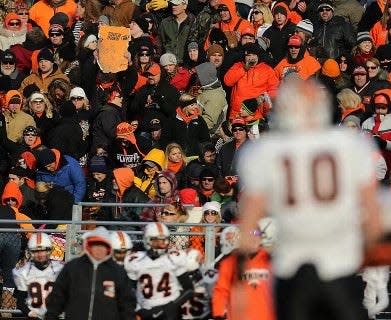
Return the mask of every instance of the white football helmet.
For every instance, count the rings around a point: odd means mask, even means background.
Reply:
[[[228,227],[224,228],[220,236],[220,247],[221,251],[224,255],[228,255],[230,253],[239,246],[239,241],[240,233],[239,228],[235,225],[233,225]]]
[[[322,87],[320,83],[313,80],[305,80],[295,77],[287,77],[285,81],[280,85],[275,102],[275,110],[273,119],[276,125],[279,129],[292,131],[299,131],[317,128],[323,128],[331,124],[331,113],[332,107],[330,98],[326,88]]]
[[[30,252],[37,251],[48,250],[52,251],[52,242],[48,234],[44,233],[33,233],[30,238],[28,242],[28,248]]]
[[[145,249],[151,254],[155,257],[157,257],[167,252],[169,244],[169,239],[170,233],[166,225],[162,223],[158,222],[152,222],[147,224],[144,231],[144,235],[143,240]],[[161,240],[159,244],[155,244],[152,242],[157,240]]]
[[[123,265],[125,257],[127,252],[133,248],[133,244],[130,238],[125,232],[121,231],[113,231],[110,235],[111,244],[113,251],[113,258],[118,264]]]
[[[266,218],[263,218],[258,221],[258,225],[261,233],[260,235],[261,239],[261,245],[266,248],[271,248],[274,246],[276,239],[277,235],[277,231],[274,219],[269,217],[264,217]]]
[[[49,236],[45,233],[33,233],[30,238],[28,242],[28,249],[31,255],[31,259],[35,266],[41,270],[45,268],[49,265],[50,261],[50,256],[53,247],[52,242]]]
[[[130,250],[133,248],[133,244],[130,238],[125,232],[121,231],[113,231],[110,236],[112,248],[114,250]]]

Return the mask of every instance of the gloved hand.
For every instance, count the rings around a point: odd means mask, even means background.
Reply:
[[[249,61],[245,63],[244,68],[247,72],[252,66],[251,61],[250,63]]]
[[[383,139],[379,136],[374,136],[374,139],[376,143],[380,150],[384,150],[385,149],[387,145],[387,141]]]
[[[168,1],[166,0],[151,0],[146,6],[147,11],[155,11],[167,8],[168,6]]]

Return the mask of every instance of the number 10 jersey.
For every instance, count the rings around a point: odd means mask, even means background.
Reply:
[[[320,277],[324,280],[330,280],[349,275],[357,271],[362,261],[362,251],[363,240],[361,228],[362,214],[360,188],[374,180],[374,159],[375,149],[367,138],[345,129],[332,129],[328,130],[285,134],[276,133],[267,135],[245,151],[239,165],[244,191],[264,195],[266,203],[266,212],[274,216],[278,230],[277,242],[273,255],[274,274],[282,278],[291,278],[300,266],[307,263],[315,266]]]

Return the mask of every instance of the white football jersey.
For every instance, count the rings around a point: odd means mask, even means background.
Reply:
[[[260,192],[265,195],[267,212],[275,217],[279,237],[273,255],[274,271],[277,276],[284,278],[293,276],[299,267],[307,262],[316,266],[321,279],[328,280],[351,274],[357,271],[362,261],[362,235],[361,226],[360,187],[370,182],[375,177],[373,155],[375,149],[367,138],[343,128],[303,133],[278,134],[273,132],[246,149],[240,161],[240,174],[245,192]]]
[[[52,287],[58,275],[63,267],[63,263],[56,261],[51,261],[48,267],[43,270],[36,268],[33,262],[29,262],[19,269],[13,269],[13,276],[15,284],[18,290],[28,292],[26,303],[30,310],[35,312],[42,320],[46,310],[45,301],[52,289]]]
[[[177,277],[187,272],[187,255],[182,251],[169,251],[168,253],[161,256],[154,260],[149,257],[146,252],[137,252],[130,255],[125,261],[124,267],[128,275],[131,280],[137,281],[137,301],[141,309],[150,309],[154,307],[164,305],[178,298],[182,289]]]

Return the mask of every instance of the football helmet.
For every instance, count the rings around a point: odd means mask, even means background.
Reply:
[[[31,255],[31,259],[35,266],[40,269],[45,269],[49,265],[50,261],[50,255],[53,247],[52,242],[48,234],[44,233],[35,233],[31,235],[31,236],[28,242],[28,249]]]
[[[133,248],[133,244],[130,238],[125,232],[121,231],[113,231],[110,236],[111,244],[113,251],[113,258],[118,264],[122,265],[124,262],[125,256],[127,252]]]
[[[234,225],[233,225],[223,229],[223,230],[220,237],[220,247],[221,251],[224,255],[228,255],[230,253],[239,246],[239,242],[240,232],[238,227]]]
[[[331,99],[326,89],[322,87],[320,83],[313,80],[309,80],[305,81],[297,77],[290,76],[282,83],[275,101],[276,106],[273,120],[279,129],[291,131],[299,131],[317,128],[323,128],[331,125]]]
[[[273,218],[268,217],[264,217],[266,218],[263,218],[258,221],[258,225],[260,230],[261,244],[264,248],[272,248],[274,245],[276,240],[277,234],[276,226],[274,221]]]
[[[169,238],[170,234],[169,230],[165,224],[158,222],[152,222],[147,224],[144,231],[144,236],[143,238],[144,246],[151,258],[156,258],[166,253],[168,249],[169,243]]]

